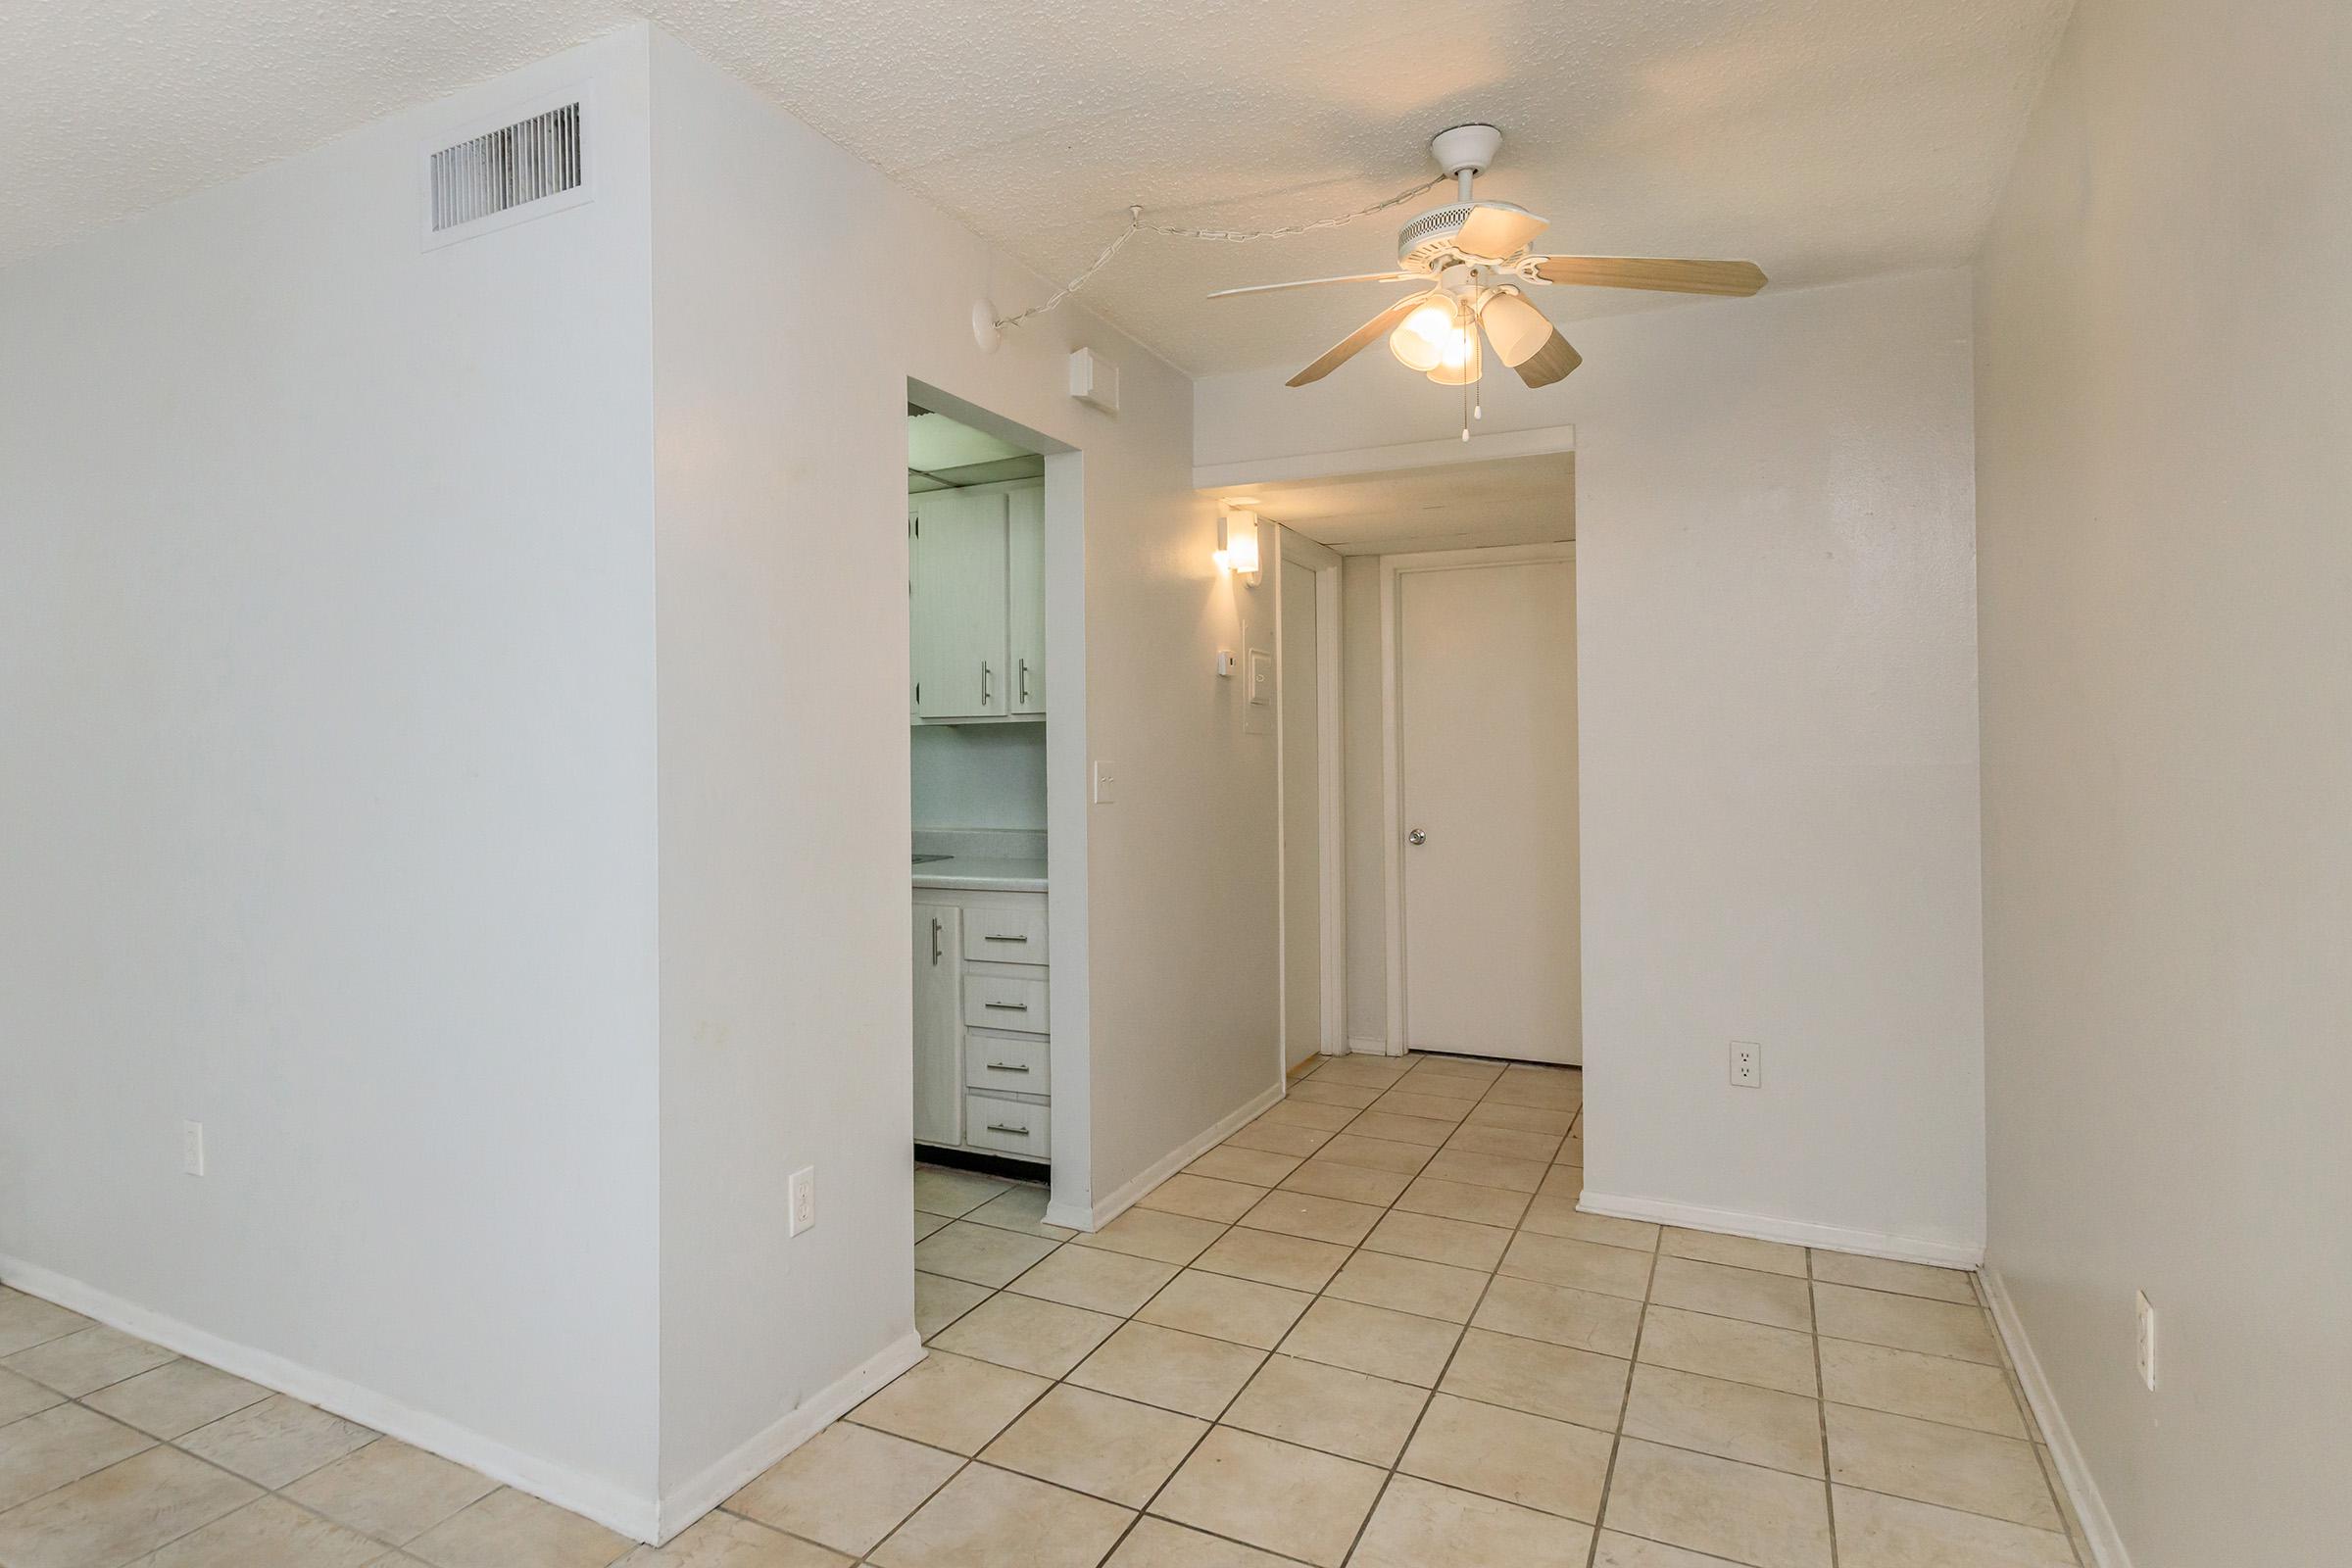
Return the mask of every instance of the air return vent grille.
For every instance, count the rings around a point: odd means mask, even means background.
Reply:
[[[583,97],[574,97],[428,153],[426,174],[426,244],[445,243],[578,204],[589,199],[587,126]]]

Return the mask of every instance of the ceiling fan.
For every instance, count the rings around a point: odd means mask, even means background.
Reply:
[[[1483,373],[1482,340],[1532,388],[1561,381],[1581,364],[1581,357],[1526,294],[1532,286],[1568,284],[1740,297],[1754,295],[1768,280],[1753,262],[1530,254],[1527,246],[1549,225],[1546,220],[1510,203],[1475,199],[1472,178],[1492,166],[1502,142],[1495,126],[1475,123],[1448,128],[1431,139],[1431,154],[1443,172],[1458,180],[1456,200],[1412,218],[1398,232],[1398,270],[1227,289],[1208,297],[1226,298],[1334,283],[1413,280],[1428,285],[1389,306],[1291,378],[1294,388],[1319,380],[1386,333],[1395,358],[1442,385],[1472,385]]]

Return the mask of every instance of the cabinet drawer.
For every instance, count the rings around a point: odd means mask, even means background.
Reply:
[[[1051,1157],[1049,1106],[1003,1100],[974,1092],[966,1096],[965,1143],[968,1147],[1046,1159]]]
[[[966,1084],[971,1088],[1040,1096],[1049,1095],[1049,1046],[1045,1038],[995,1034],[986,1030],[973,1030],[966,1034],[965,1064]]]
[[[963,1019],[967,1026],[1045,1034],[1049,1029],[1049,987],[1047,981],[966,973],[963,983]],[[967,929],[966,952],[971,948]]]
[[[1048,961],[1047,911],[1041,905],[1034,907],[972,906],[965,910],[965,956],[979,960],[1045,965]]]

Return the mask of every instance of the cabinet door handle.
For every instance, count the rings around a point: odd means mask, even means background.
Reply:
[[[1029,702],[1028,663],[1025,658],[1018,661],[1017,666],[1018,680],[1018,701],[1025,705]]]
[[[935,967],[942,959],[942,950],[943,919],[935,916],[930,920],[931,934],[931,962]]]
[[[985,1002],[983,1005],[985,1009],[998,1010],[1028,1011],[1028,1004],[1019,1003]]]
[[[980,700],[984,709],[991,700],[991,687],[992,671],[990,662],[983,660],[982,668],[981,695]]]
[[[984,935],[983,941],[997,943],[1025,944],[1030,940],[1024,935]]]
[[[993,1133],[1003,1134],[1026,1138],[1030,1136],[1030,1130],[1026,1128],[991,1123],[986,1125],[986,1130]]]
[[[1028,1075],[1032,1070],[1029,1066],[998,1062],[989,1062],[986,1067],[991,1071]]]

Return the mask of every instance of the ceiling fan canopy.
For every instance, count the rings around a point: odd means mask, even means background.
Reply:
[[[1457,183],[1456,200],[1409,219],[1397,235],[1397,270],[1222,290],[1209,298],[1224,298],[1346,282],[1413,281],[1421,286],[1367,321],[1289,380],[1295,388],[1320,379],[1385,334],[1397,361],[1444,386],[1478,382],[1487,349],[1533,388],[1556,383],[1576,368],[1582,359],[1530,298],[1530,289],[1559,285],[1596,286],[1735,297],[1753,295],[1767,283],[1754,262],[1535,254],[1528,248],[1549,225],[1547,220],[1513,204],[1476,198],[1473,177],[1490,167],[1501,148],[1501,132],[1491,124],[1477,123],[1450,127],[1431,139],[1431,156]]]

